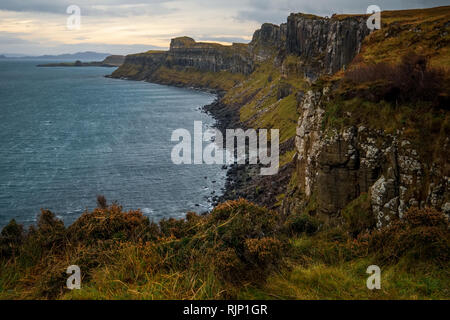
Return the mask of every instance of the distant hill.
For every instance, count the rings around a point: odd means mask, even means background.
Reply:
[[[93,61],[103,61],[107,57],[112,54],[106,53],[100,53],[88,51],[86,52],[80,52],[72,54],[49,55],[34,56],[12,57],[7,57],[3,56],[4,58],[13,59],[31,59],[52,60],[70,60]]]

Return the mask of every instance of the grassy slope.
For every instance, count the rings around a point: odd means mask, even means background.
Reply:
[[[338,298],[351,299],[401,299],[448,298],[450,285],[448,271],[425,262],[417,261],[417,267],[410,270],[404,260],[395,265],[387,266],[383,274],[383,290],[374,292],[367,290],[365,283],[367,266],[373,263],[374,257],[366,256],[345,261],[339,257],[333,264],[315,256],[306,261],[291,260],[292,270],[285,271],[269,278],[268,282],[259,289],[252,288],[241,293],[240,298],[255,298],[334,299]],[[403,55],[411,51],[425,55],[430,59],[431,66],[446,69],[450,68],[450,56],[449,47],[450,33],[448,21],[450,21],[450,7],[423,10],[391,11],[382,13],[383,29],[372,33],[365,41],[360,54],[349,69],[366,64],[383,62],[398,63]],[[408,103],[396,106],[384,101],[375,103],[362,99],[346,99],[339,98],[328,103],[324,128],[340,128],[350,125],[364,125],[371,128],[382,129],[391,134],[403,128],[405,136],[412,141],[424,158],[439,157],[439,147],[450,132],[450,118],[447,111],[439,110],[432,110],[427,103],[412,104]],[[307,246],[313,251],[333,246],[333,242],[319,241],[315,238],[305,237],[291,239],[293,246],[301,251]],[[252,119],[257,113],[254,100],[242,107],[241,120]],[[331,77],[323,77],[317,86],[335,83],[342,79],[343,71]],[[262,84],[265,88],[256,97],[262,96],[269,90],[264,82],[264,78],[261,74],[256,87]],[[270,111],[259,117],[270,123],[271,115]],[[265,106],[275,103],[270,95]],[[306,88],[304,84],[295,88],[300,90]],[[346,117],[347,112],[351,112],[351,117]],[[344,87],[340,90],[354,89]],[[248,92],[245,87],[241,91]],[[300,260],[306,259],[304,255]]]
[[[421,266],[411,270],[396,266],[387,266],[382,269],[382,290],[368,290],[366,286],[367,277],[366,268],[373,264],[370,258],[362,258],[347,262],[343,262],[333,265],[318,262],[305,266],[298,264],[294,266],[292,271],[271,276],[265,285],[259,288],[250,288],[242,292],[238,297],[244,299],[270,299],[321,300],[348,300],[359,299],[364,300],[369,299],[384,300],[447,299],[450,295],[448,289],[450,285],[448,272],[440,268],[425,263]]]
[[[430,57],[432,66],[450,68],[450,35],[448,22],[450,21],[450,6],[419,10],[391,11],[382,12],[382,29],[374,33],[367,39],[367,43],[362,51],[362,55],[366,61],[374,62],[387,61],[397,62],[407,51],[412,50],[416,52]]]
[[[325,77],[321,80],[328,85],[334,85],[338,87],[334,92],[333,98],[327,103],[324,125],[326,129],[339,129],[351,125],[359,126],[363,125],[369,128],[380,129],[389,134],[401,132],[401,136],[411,142],[413,146],[423,159],[429,163],[438,159],[445,161],[446,157],[441,148],[445,140],[450,134],[450,116],[445,107],[435,108],[432,101],[373,101],[357,94],[358,92],[375,93],[384,85],[377,82],[363,81],[355,83],[342,81],[344,74],[343,70],[331,77]],[[409,53],[413,52],[427,57],[430,68],[441,70],[444,74],[444,79],[440,85],[442,94],[447,96],[450,91],[450,22],[450,6],[420,10],[388,11],[382,13],[382,29],[374,32],[365,40],[361,52],[347,69],[352,70],[381,63],[396,65]]]
[[[0,299],[272,299],[445,299],[449,297],[450,282],[448,252],[450,241],[447,222],[441,213],[430,211],[418,211],[409,213],[405,222],[399,222],[397,228],[385,230],[353,240],[343,228],[327,228],[321,222],[304,215],[294,215],[285,221],[276,213],[241,200],[222,204],[207,216],[188,215],[185,220],[166,220],[157,225],[151,223],[138,211],[125,212],[115,205],[84,214],[68,229],[47,211],[41,215],[37,228],[26,236],[13,224],[3,231],[0,240]],[[382,268],[382,290],[372,292],[366,288],[366,268],[374,263]],[[74,264],[80,266],[82,273],[82,290],[69,291],[65,286],[67,266]]]
[[[189,86],[212,89],[222,91],[228,90],[244,80],[245,76],[241,74],[234,74],[229,72],[223,71],[217,73],[211,72],[202,72],[192,69],[175,70],[164,67],[161,67],[156,71],[154,75],[160,83],[174,85],[185,86]]]
[[[333,242],[323,242],[323,236],[319,235],[312,238],[307,236],[291,239],[293,246],[304,255],[299,260],[292,262],[292,270],[270,277],[267,283],[259,289],[249,290],[241,295],[245,298],[345,299],[448,299],[450,286],[448,269],[439,267],[428,262],[416,260],[413,268],[407,258],[402,259],[395,264],[387,265],[383,268],[382,280],[384,284],[381,291],[367,291],[364,280],[368,277],[365,273],[367,266],[371,264],[381,264],[375,257],[368,255],[347,260],[339,253],[336,261],[330,261],[328,254],[321,251],[328,247],[331,251]],[[351,125],[362,125],[392,133],[402,130],[404,137],[411,141],[423,158],[429,161],[447,157],[440,149],[444,139],[450,135],[450,116],[445,110],[433,109],[428,102],[406,103],[395,105],[385,101],[373,102],[360,98],[345,98],[340,95],[356,88],[354,83],[351,88],[341,84],[332,100],[327,104],[324,128],[341,128]],[[412,51],[428,57],[432,68],[450,69],[450,24],[450,6],[423,10],[390,11],[382,13],[383,28],[371,34],[365,41],[360,54],[355,59],[349,69],[382,62],[397,64],[405,54]],[[331,77],[323,77],[316,86],[331,85],[339,83],[345,73],[341,72]],[[361,83],[356,90],[372,89],[366,83]],[[309,258],[307,252],[320,252],[319,258],[316,254]]]
[[[171,85],[187,87],[193,87],[225,91],[230,89],[247,78],[244,75],[240,74],[223,71],[217,73],[211,72],[203,72],[190,68],[177,69],[173,68],[169,68],[162,66],[153,72],[149,72],[146,68],[138,67],[133,64],[125,63],[117,70],[112,74],[116,77],[125,77],[133,79],[142,80],[146,79],[157,83]],[[156,54],[154,53],[145,53],[141,55],[150,54]],[[151,78],[148,78],[149,73],[151,74]]]
[[[224,98],[225,104],[237,104],[241,106],[240,117],[242,122],[253,128],[280,129],[280,144],[295,136],[295,130],[299,115],[297,108],[296,92],[305,89],[307,85],[303,77],[296,72],[295,66],[297,57],[288,57],[284,63],[288,71],[283,74],[280,73],[280,67],[275,67],[273,60],[270,59],[260,65],[252,75],[242,84],[231,89]],[[284,89],[288,90],[285,94],[280,96],[279,92]]]

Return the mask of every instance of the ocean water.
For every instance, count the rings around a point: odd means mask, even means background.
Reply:
[[[213,193],[218,196],[224,186],[226,172],[218,165],[173,165],[170,155],[174,144],[171,140],[172,130],[183,128],[193,132],[194,121],[202,121],[206,127],[214,125],[214,119],[200,111],[201,107],[213,101],[215,96],[208,93],[141,82],[104,78],[114,69],[95,67],[71,68],[39,68],[35,66],[42,61],[0,61],[0,228],[13,218],[26,225],[35,223],[41,208],[50,209],[68,225],[87,209],[93,209],[96,205],[96,196],[102,194],[110,201],[117,201],[126,209],[141,209],[145,215],[156,221],[164,217],[182,217],[188,211],[204,212],[211,208],[210,199]]]

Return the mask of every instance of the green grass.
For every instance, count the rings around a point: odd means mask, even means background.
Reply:
[[[202,72],[191,68],[187,68],[179,70],[165,67],[160,67],[153,75],[158,82],[166,84],[186,86],[190,86],[220,90],[228,90],[240,83],[245,79],[244,75],[236,73],[231,73],[226,71],[216,72]]]
[[[290,150],[284,153],[285,154],[280,155],[280,167],[282,167],[287,164],[292,162],[293,160],[294,155],[296,154],[296,150]]]
[[[152,224],[137,211],[123,212],[117,205],[84,214],[73,226],[66,228],[47,216],[46,220],[16,243],[4,233],[0,236],[0,299],[313,299],[449,299],[450,282],[448,254],[448,227],[400,225],[398,229],[372,230],[373,222],[369,214],[368,195],[364,194],[346,207],[338,227],[332,227],[317,217],[317,201],[314,193],[302,208],[286,217],[242,200],[219,205],[211,214],[205,216],[189,215],[183,220],[166,220],[157,225]],[[250,76],[225,72],[203,72],[190,68],[159,67],[152,71],[151,80],[172,85],[193,86],[228,91],[222,101],[227,105],[240,107],[240,120],[251,128],[279,129],[281,144],[294,137],[299,115],[296,93],[310,88],[301,71],[302,62],[296,56],[286,56],[282,69],[271,59],[261,63]],[[446,111],[433,109],[426,103],[394,105],[384,101],[376,103],[359,98],[343,98],[342,94],[349,90],[363,90],[374,84],[363,83],[352,87],[339,86],[325,106],[324,131],[341,130],[349,126],[363,126],[390,134],[400,131],[429,164],[435,159],[446,159],[446,151],[440,148],[450,133],[450,119]],[[382,13],[384,29],[372,33],[365,41],[360,55],[355,59],[353,66],[381,62],[396,62],[409,49],[430,56],[433,66],[450,67],[449,36],[439,34],[443,24],[449,21],[450,7],[432,9]],[[73,263],[82,266],[82,290],[65,290],[65,269]],[[382,272],[382,289],[371,291],[366,288],[367,267],[373,264],[380,265]],[[150,70],[127,62],[114,74],[135,78],[146,78]],[[294,171],[286,192],[276,196],[278,206],[298,188],[298,172]],[[194,44],[186,38],[185,44],[221,48],[228,54],[237,50],[246,51],[246,45],[224,46],[200,43]],[[318,90],[341,79],[343,71],[333,76],[323,77],[311,87]],[[282,167],[291,161],[296,150],[289,150],[280,157]],[[152,51],[135,56],[140,59],[150,55],[156,59],[167,53]],[[279,96],[285,88],[290,88],[290,94]],[[349,16],[341,15],[333,18],[344,19]],[[418,27],[422,32],[409,31]],[[296,201],[303,196],[295,193]]]
[[[280,129],[280,144],[296,136],[295,135],[299,113],[297,109],[298,103],[296,97],[297,92],[305,90],[308,85],[302,74],[298,73],[297,66],[300,63],[297,57],[288,56],[284,62],[286,74],[281,74],[279,68],[274,67],[273,60],[269,60],[263,63],[241,84],[228,91],[223,100],[225,104],[241,106],[240,111],[240,120],[244,123],[253,128],[276,129]],[[290,94],[279,99],[280,92],[284,88],[290,89]]]
[[[353,300],[386,299],[390,300],[441,299],[447,299],[450,295],[449,289],[450,285],[449,276],[447,271],[431,266],[426,269],[416,269],[412,272],[397,266],[387,266],[381,269],[381,290],[369,290],[366,285],[367,277],[366,270],[373,262],[369,259],[358,259],[335,266],[318,263],[312,263],[307,266],[295,265],[291,271],[269,277],[268,282],[259,288],[251,288],[240,293],[239,298],[246,299],[264,299],[329,300]]]
[[[449,47],[450,39],[449,28],[443,27],[450,19],[450,6],[436,8],[396,11],[386,11],[382,12],[382,28],[372,33],[365,41],[359,57],[356,59],[356,63],[363,62],[370,63],[383,62],[399,62],[399,60],[407,52],[411,50],[429,57],[430,57],[432,67],[441,67],[450,68]],[[441,32],[447,29],[447,34]]]
[[[413,210],[394,228],[388,228],[357,238],[352,238],[345,226],[332,227],[305,213],[294,214],[286,220],[276,213],[242,200],[220,204],[210,215],[200,216],[191,213],[183,220],[164,220],[158,225],[151,224],[139,211],[123,212],[119,206],[114,205],[83,214],[71,227],[65,228],[47,211],[40,217],[38,226],[26,235],[5,227],[0,236],[0,299],[237,299],[448,299],[450,286],[448,251],[448,223],[441,213],[431,210]],[[66,268],[74,264],[80,266],[82,275],[81,290],[70,291],[64,287],[67,279]],[[367,267],[374,264],[381,267],[382,290],[369,291],[366,286]],[[394,254],[395,259],[384,259],[385,253]],[[408,237],[408,233],[427,236]],[[426,255],[421,255],[419,251],[426,251]],[[125,237],[116,237],[120,233]]]
[[[426,162],[429,163],[434,159],[444,157],[441,147],[445,140],[450,135],[450,115],[445,110],[433,108],[430,103],[424,102],[417,102],[413,104],[403,104],[395,106],[391,103],[381,101],[377,103],[357,98],[353,98],[347,100],[337,96],[326,104],[325,112],[322,127],[325,132],[332,133],[334,129],[340,131],[350,126],[354,126],[358,127],[363,126],[372,130],[382,130],[387,134],[396,134],[401,133],[402,138],[408,140]]]

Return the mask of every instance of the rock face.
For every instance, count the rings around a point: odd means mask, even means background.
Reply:
[[[407,133],[400,131],[393,133],[367,128],[362,125],[344,127],[338,130],[324,127],[325,107],[330,95],[328,88],[318,91],[299,92],[296,96],[300,115],[296,130],[295,145],[296,157],[291,169],[296,171],[296,189],[286,195],[282,210],[287,213],[314,203],[315,211],[326,217],[339,217],[342,210],[365,192],[378,227],[389,224],[394,216],[401,216],[412,206],[432,206],[450,215],[450,172],[448,156],[424,156],[408,139]],[[332,74],[346,67],[359,52],[365,38],[370,32],[366,24],[367,16],[337,16],[325,18],[301,14],[291,14],[285,25],[264,24],[254,34],[250,44],[234,44],[230,46],[208,43],[201,43],[187,37],[172,39],[169,51],[151,52],[127,56],[124,63],[112,76],[159,82],[163,76],[166,83],[174,84],[168,80],[177,79],[183,71],[196,70],[195,76],[226,71],[239,78],[229,86],[244,86],[242,75],[250,75],[261,62],[270,58],[275,68],[279,68],[282,78],[287,79],[290,74],[315,80],[322,74]],[[273,82],[268,80],[264,85],[269,89],[269,95],[279,101],[293,94],[294,87],[289,81]],[[268,198],[282,193],[277,186],[290,182],[278,181],[274,178],[270,181],[258,181],[258,187],[263,185]],[[228,121],[236,115],[242,105],[236,104],[218,107]],[[196,78],[188,72],[183,74],[188,80],[181,85],[195,85]],[[249,185],[249,176],[241,175],[242,185]],[[439,146],[448,151],[450,142],[449,138]],[[256,189],[254,184],[249,187],[249,192],[234,196],[249,195]],[[262,105],[263,99],[254,100],[256,110]],[[212,79],[208,77],[205,86],[210,88]],[[293,55],[298,57],[294,59],[296,64],[289,63]],[[248,99],[254,99],[255,95],[249,95]]]
[[[260,44],[264,46],[268,46],[272,47],[279,48],[285,45],[287,26],[285,23],[280,26],[268,23],[264,23],[261,28],[256,31],[253,36],[251,45]]]
[[[310,78],[316,79],[323,72],[331,74],[336,72],[351,62],[355,56],[360,50],[363,40],[370,32],[366,24],[367,18],[362,16],[354,16],[343,19],[335,18],[323,18],[309,15],[299,14],[291,14],[288,18],[286,34],[286,46],[288,53],[299,55],[305,60],[305,74]]]
[[[252,40],[249,45],[249,49],[253,55],[254,59],[257,61],[261,61],[265,60],[277,52],[285,48],[286,44],[286,40],[287,24],[282,24],[279,26],[272,24],[266,23],[261,26],[261,28],[254,33]]]
[[[335,130],[325,132],[322,127],[324,112],[323,104],[327,99],[327,89],[322,92],[309,91],[305,94],[300,104],[301,115],[298,124],[296,138],[297,164],[298,187],[306,203],[314,196],[319,213],[325,216],[338,216],[341,210],[363,193],[368,193],[372,210],[377,222],[377,228],[387,225],[395,215],[401,217],[409,207],[415,206],[419,207],[432,206],[449,214],[450,202],[448,168],[445,162],[434,161],[430,164],[419,155],[402,133],[388,134],[381,130],[373,130],[363,127],[348,127],[339,132]],[[444,149],[449,147],[447,140]]]
[[[186,37],[179,38],[172,39],[167,57],[166,65],[171,66],[188,67],[192,67],[200,71],[211,72],[227,71],[234,73],[250,74],[253,70],[253,63],[246,44],[234,44],[231,46],[224,46],[219,44],[209,43],[197,43],[194,39]]]
[[[124,62],[111,76],[117,78],[124,78],[138,80],[152,80],[152,76],[156,70],[165,65],[167,58],[167,52],[160,51],[162,52],[154,52],[142,54],[137,54],[127,55]]]
[[[130,55],[126,56],[123,66],[113,73],[112,77],[123,77],[141,80],[157,81],[157,76],[153,73],[162,67],[183,70],[191,69],[203,72],[215,72],[226,71],[232,73],[238,73],[246,75],[250,74],[254,70],[253,60],[246,44],[234,44],[230,46],[225,46],[213,43],[206,43],[196,42],[194,39],[187,37],[172,39],[169,51],[152,51],[145,53]]]
[[[291,14],[286,24],[277,25],[266,23],[254,33],[252,41],[248,44],[241,44],[235,43],[230,46],[225,46],[213,43],[202,43],[188,37],[183,37],[172,39],[169,51],[151,52],[127,56],[123,65],[113,76],[121,77],[127,73],[129,78],[138,79],[157,80],[151,74],[160,67],[175,68],[177,69],[190,68],[203,72],[217,72],[224,71],[248,75],[252,73],[258,63],[274,56],[283,56],[287,53],[297,55],[303,58],[303,71],[306,77],[315,80],[323,73],[334,73],[349,64],[360,50],[363,39],[369,34],[365,17],[352,16],[344,19],[315,17],[301,14]]]

